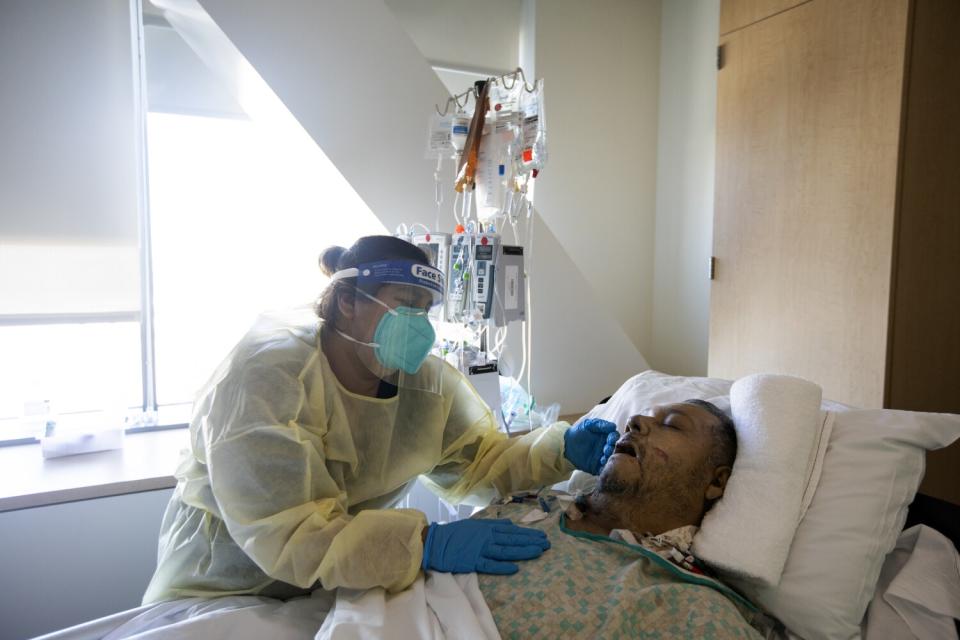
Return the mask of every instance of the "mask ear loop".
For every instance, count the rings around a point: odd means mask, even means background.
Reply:
[[[374,302],[386,308],[387,312],[395,316],[400,315],[397,311],[379,299],[360,289],[356,287],[355,291],[360,294]]]
[[[340,280],[351,278],[355,278],[359,276],[359,269],[355,267],[340,270],[334,273],[330,278],[330,285]],[[364,346],[375,348],[381,346],[377,343],[373,342],[369,343],[358,340],[338,329],[334,328],[335,332],[346,340]],[[368,297],[377,302],[383,304],[382,302],[371,296],[354,285],[354,293],[358,292]]]

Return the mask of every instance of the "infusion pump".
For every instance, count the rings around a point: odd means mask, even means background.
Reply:
[[[502,244],[500,235],[494,233],[460,234],[430,233],[412,237],[412,242],[425,251],[432,265],[444,272],[446,287],[445,302],[431,311],[431,317],[436,320],[457,323],[464,323],[479,320],[492,320],[495,326],[502,327],[515,320],[524,320],[526,303],[523,247]]]

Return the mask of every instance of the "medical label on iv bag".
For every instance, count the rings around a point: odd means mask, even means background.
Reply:
[[[538,171],[542,169],[546,161],[546,127],[544,115],[543,92],[543,80],[538,80],[532,93],[524,93],[521,97],[521,105],[522,119],[520,136],[521,142],[514,156],[518,166],[518,172],[531,173],[535,176]]]
[[[471,117],[461,112],[454,115],[450,122],[450,137],[452,146],[455,151],[459,153],[463,151],[468,137]]]
[[[539,102],[536,98],[532,98],[525,103],[523,109],[523,115],[521,131],[522,143],[522,161],[527,164],[532,163],[534,158],[534,147],[537,141],[540,130],[539,115]]]
[[[449,157],[454,151],[454,147],[452,141],[452,116],[441,116],[438,114],[433,114],[430,119],[428,130],[428,134],[426,154],[425,158]]]
[[[524,118],[522,131],[523,139],[523,144],[522,159],[524,163],[533,163],[533,148],[536,141],[538,129],[538,116],[534,115],[526,118]]]
[[[490,130],[494,127],[487,126],[479,148],[476,180],[477,198],[476,202],[478,219],[483,222],[499,214],[502,206],[503,193],[504,173],[501,169],[501,138]]]

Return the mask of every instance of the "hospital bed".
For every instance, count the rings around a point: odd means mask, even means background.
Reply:
[[[284,602],[253,596],[234,596],[209,600],[189,599],[132,609],[45,636],[43,640],[78,640],[132,637],[142,640],[164,638],[271,638],[275,640],[316,637],[336,603],[332,594],[318,591],[310,597]],[[960,562],[956,551],[960,546],[960,506],[920,494],[913,485],[905,502],[894,534],[924,526],[929,539],[944,541],[946,546],[923,546],[927,566],[953,567],[960,580]],[[460,582],[433,583],[421,581],[397,602],[382,594],[372,607],[381,612],[397,607],[409,614],[416,603],[451,620],[477,619],[470,637],[497,637],[483,626],[483,615],[477,614],[476,591],[460,576]],[[730,382],[706,378],[680,378],[652,372],[645,372],[627,382],[618,393],[634,381],[627,391],[636,395],[640,403],[660,404],[694,397],[713,399],[729,392]],[[855,622],[858,626],[854,632],[868,639],[889,637],[888,617],[871,622],[873,610],[880,611],[880,605],[872,605],[868,614]],[[888,579],[891,567],[909,565],[915,551],[900,549],[883,558],[885,551],[881,550],[881,583]],[[840,637],[840,631],[823,627],[797,634],[789,627],[775,631],[771,637],[789,639],[797,638]],[[416,636],[442,637],[443,624],[414,620],[409,628],[418,630]],[[890,412],[896,447],[909,438],[906,431],[892,423],[916,416]],[[946,619],[952,633],[960,633],[960,624],[942,611],[934,628],[943,632],[943,623]],[[937,594],[949,610],[951,603],[960,608],[959,590]],[[602,415],[605,406],[601,404],[586,415]],[[835,451],[842,449],[842,442],[832,443],[835,433],[830,438]],[[779,606],[776,594],[765,602]],[[874,590],[875,584],[865,585],[869,596]],[[814,500],[827,489],[822,483]],[[879,592],[873,599],[876,604],[885,595]],[[459,599],[446,597],[452,592],[462,595]],[[355,605],[361,596],[354,596],[349,605]],[[837,404],[834,409],[856,411]],[[443,575],[442,580],[454,581],[453,577]],[[865,548],[871,542],[865,538],[862,542]],[[840,578],[827,574],[826,579]],[[885,630],[878,634],[881,623]],[[880,423],[878,431],[886,427]]]

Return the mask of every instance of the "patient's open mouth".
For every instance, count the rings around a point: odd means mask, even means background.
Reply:
[[[617,442],[614,448],[614,454],[618,453],[639,459],[638,452],[632,442],[622,440]]]

